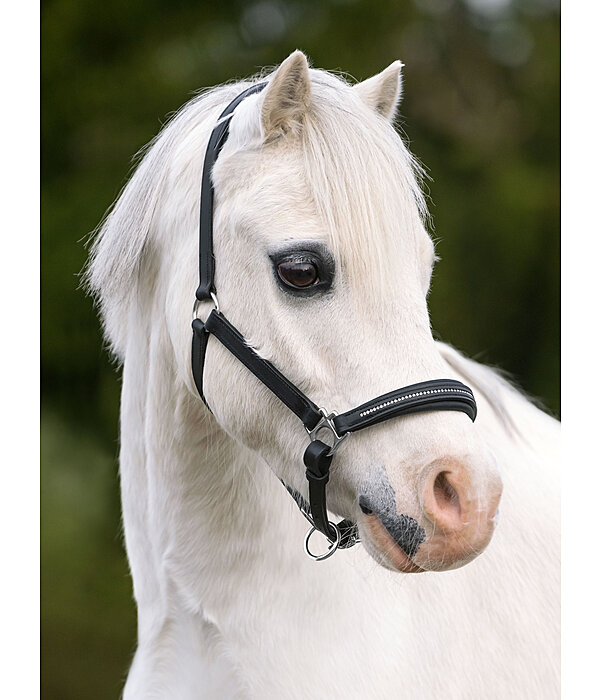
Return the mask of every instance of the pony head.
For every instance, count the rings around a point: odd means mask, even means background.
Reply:
[[[266,78],[268,87],[238,104],[230,123],[230,135],[212,171],[215,191],[214,241],[215,277],[221,309],[259,354],[269,360],[318,405],[339,413],[400,386],[451,375],[431,335],[426,299],[435,258],[433,245],[424,225],[427,210],[417,182],[418,168],[392,125],[400,98],[401,63],[396,61],[380,74],[354,86],[329,73],[309,68],[305,55],[296,51]],[[150,145],[141,164],[105,222],[95,245],[88,279],[99,298],[107,334],[116,353],[127,362],[131,338],[141,319],[163,337],[178,389],[193,405],[199,432],[222,432],[259,454],[276,475],[301,494],[306,492],[302,457],[308,438],[299,420],[214,338],[208,340],[204,373],[204,392],[211,414],[198,396],[190,369],[191,311],[197,284],[199,192],[206,141],[224,105],[250,84],[241,83],[212,90],[188,103]],[[363,544],[378,562],[391,569],[409,572],[455,568],[468,562],[484,549],[492,535],[502,486],[494,460],[466,415],[451,412],[431,412],[388,421],[351,436],[337,452],[328,488],[330,510],[357,523]],[[206,319],[212,305],[201,304],[197,315]]]

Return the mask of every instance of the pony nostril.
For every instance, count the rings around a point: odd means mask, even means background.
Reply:
[[[433,488],[436,501],[439,508],[445,510],[457,510],[460,516],[460,500],[456,491],[446,476],[447,472],[440,472],[436,477]]]
[[[424,505],[426,514],[433,523],[449,531],[460,531],[464,526],[463,518],[464,494],[464,469],[457,467],[452,471],[444,470],[437,473],[434,479],[426,489]]]
[[[362,496],[359,500],[359,505],[361,510],[365,515],[369,515],[373,514],[373,510],[372,510],[366,505],[366,501]]]

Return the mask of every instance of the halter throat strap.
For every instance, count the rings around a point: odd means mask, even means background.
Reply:
[[[335,524],[328,520],[326,486],[329,480],[331,463],[335,452],[349,434],[393,418],[427,411],[448,410],[463,412],[474,422],[477,412],[476,401],[471,389],[459,381],[451,379],[436,379],[404,387],[375,398],[340,415],[329,413],[318,406],[272,364],[257,354],[247,343],[244,337],[227,319],[218,308],[214,281],[215,263],[213,253],[213,222],[214,190],[211,172],[229,133],[229,122],[234,110],[243,99],[264,89],[267,83],[257,83],[238,95],[221,114],[209,140],[205,157],[200,199],[201,203],[199,241],[199,284],[195,294],[191,361],[193,378],[200,397],[210,410],[203,393],[203,374],[209,335],[213,335],[289,409],[300,419],[310,438],[304,457],[309,498],[308,502],[298,493],[285,485],[312,527],[305,540],[305,551],[313,558],[319,560],[329,557],[339,548],[351,547],[359,541],[357,525],[347,519]],[[322,532],[332,544],[324,555],[314,555],[309,548],[309,538],[316,529]],[[212,298],[216,306],[205,321],[197,317],[198,303]]]

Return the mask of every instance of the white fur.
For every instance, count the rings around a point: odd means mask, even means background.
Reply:
[[[480,412],[474,426],[462,413],[430,413],[390,421],[350,437],[336,456],[328,492],[332,512],[357,521],[369,552],[361,545],[316,564],[301,551],[306,524],[277,477],[306,494],[301,457],[307,438],[299,421],[213,338],[209,340],[205,370],[205,394],[214,414],[208,412],[197,395],[190,373],[191,313],[197,279],[197,228],[203,153],[218,114],[248,83],[225,86],[193,99],[171,121],[151,145],[97,237],[87,278],[99,301],[107,336],[123,365],[120,464],[125,535],[138,611],[138,647],[125,690],[125,698],[429,699],[558,698],[558,425],[491,371],[432,341],[426,305],[434,249],[422,223],[425,211],[410,155],[376,105],[390,105],[390,72],[370,84],[364,94],[326,72],[305,69],[297,52],[278,71],[296,76],[285,99],[304,101],[286,113],[274,87],[241,102],[231,122],[231,134],[214,169],[216,282],[221,308],[263,357],[267,357],[318,404],[340,412],[401,385],[441,377],[458,377],[474,388]],[[364,531],[356,496],[385,472],[405,513],[417,507],[416,488],[424,466],[443,454],[463,459],[482,488],[501,469],[504,486],[497,529],[488,548],[466,567],[441,573],[399,574],[381,567]],[[268,253],[293,240],[317,240],[329,246],[336,263],[336,283],[327,298],[296,299],[277,288]]]

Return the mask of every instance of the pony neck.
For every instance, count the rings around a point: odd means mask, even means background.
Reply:
[[[137,334],[136,347],[129,347],[124,365],[121,416],[121,486],[125,537],[139,613],[140,640],[181,604],[187,609],[217,615],[217,607],[224,604],[222,585],[241,586],[240,572],[244,571],[244,585],[248,587],[259,586],[269,559],[276,556],[281,577],[298,555],[283,544],[301,541],[304,523],[284,489],[259,457],[226,435],[197,397],[192,396],[178,376],[168,349],[170,345],[165,329],[157,325],[150,331],[150,338]],[[254,571],[257,581],[251,580]]]

